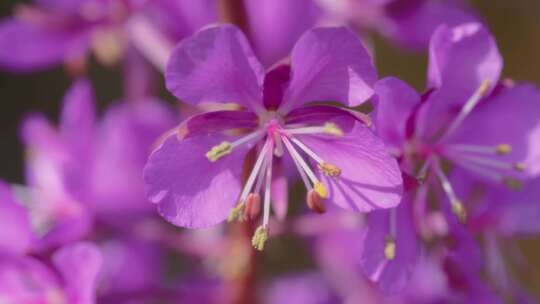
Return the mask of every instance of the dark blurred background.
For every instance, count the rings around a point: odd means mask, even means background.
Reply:
[[[26,113],[33,111],[42,112],[53,120],[57,119],[62,96],[71,82],[61,67],[53,70],[25,75],[12,74],[0,71],[0,101],[1,105],[0,118],[0,178],[13,183],[21,183],[23,179],[23,150],[18,137],[18,125]],[[496,38],[505,61],[504,76],[520,81],[527,80],[540,86],[540,0],[476,0],[471,2],[473,6],[489,25]],[[426,56],[422,54],[408,54],[393,48],[379,37],[374,37],[377,65],[381,76],[394,75],[402,78],[420,89],[423,87],[426,68]],[[95,85],[100,109],[121,96],[121,73],[116,67],[106,68],[91,63],[90,68],[90,77]],[[540,297],[540,242],[536,240],[524,240],[519,245],[524,247],[527,258],[533,261],[534,267],[530,277],[526,279],[529,289]],[[4,17],[10,15],[15,5],[29,1],[0,0],[0,16]],[[162,96],[167,96],[167,92],[162,92]]]

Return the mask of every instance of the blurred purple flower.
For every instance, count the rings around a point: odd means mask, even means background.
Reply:
[[[64,102],[58,131],[42,115],[34,114],[25,120],[22,127],[22,137],[28,151],[26,166],[28,188],[21,191],[23,199],[30,210],[33,226],[39,238],[35,248],[43,249],[56,246],[79,239],[90,232],[94,216],[98,216],[101,221],[117,222],[115,218],[121,214],[125,220],[151,210],[150,206],[145,199],[143,191],[142,169],[153,144],[161,134],[173,125],[174,116],[156,101],[117,105],[108,110],[102,122],[96,122],[94,111],[94,98],[91,85],[87,80],[78,80],[67,93]]]
[[[21,256],[0,256],[0,300],[10,303],[59,303],[90,304],[95,303],[95,280],[101,265],[102,258],[100,252],[92,243],[74,243],[61,248],[54,253],[50,265],[46,264],[34,258]]]
[[[360,105],[373,94],[372,84],[376,79],[376,72],[366,51],[353,34],[344,28],[319,28],[308,31],[299,39],[292,52],[291,67],[282,65],[266,73],[254,55],[243,34],[235,27],[226,25],[206,29],[181,42],[174,51],[167,68],[166,79],[168,89],[181,100],[195,104],[203,102],[238,102],[248,111],[221,111],[204,113],[187,119],[151,155],[144,172],[148,198],[158,205],[159,213],[175,225],[193,228],[209,227],[223,221],[229,215],[231,220],[246,215],[255,216],[261,208],[259,192],[264,186],[263,223],[255,232],[254,245],[261,248],[264,241],[257,242],[258,238],[266,239],[269,220],[273,154],[280,157],[286,149],[298,169],[308,191],[308,205],[320,212],[325,198],[346,209],[365,211],[396,206],[401,198],[401,176],[395,160],[387,154],[385,147],[366,125],[364,117],[346,109],[332,106],[308,106],[306,102],[321,101],[336,101],[344,105]],[[256,146],[260,151],[242,192],[240,187],[243,164],[250,149]],[[298,149],[308,155],[320,172],[315,173],[300,154]],[[219,132],[234,129],[251,130],[243,135],[226,135]]]
[[[202,26],[217,19],[214,0],[187,1],[162,0],[158,1],[132,0],[121,1],[111,0],[77,0],[69,1],[47,0],[37,0],[31,5],[20,5],[16,10],[14,16],[3,20],[0,24],[0,65],[14,71],[33,71],[64,63],[80,64],[91,50],[102,63],[109,64],[119,61],[126,47],[135,47],[159,68],[163,66],[173,43]]]
[[[454,26],[467,22],[477,21],[478,17],[460,0],[445,0],[441,1],[425,0],[319,0],[321,7],[326,10],[330,20],[334,19],[340,22],[344,21],[362,32],[373,30],[378,32],[387,38],[401,46],[414,50],[422,50],[427,48],[430,37],[436,28],[442,24]]]

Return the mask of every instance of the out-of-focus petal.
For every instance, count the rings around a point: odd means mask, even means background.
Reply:
[[[98,248],[93,244],[84,242],[80,242],[64,246],[54,253],[53,258],[53,262],[63,278],[64,286],[64,290],[69,303],[86,304],[90,304],[95,303],[96,293],[95,286],[97,276],[100,270],[102,263],[102,256]]]
[[[271,66],[280,60],[288,56],[298,38],[307,30],[313,27],[320,16],[320,11],[314,1],[308,0],[297,0],[293,1],[285,0],[245,0],[246,11],[248,19],[255,51],[263,64],[267,67]]]
[[[379,23],[379,29],[385,36],[401,45],[412,49],[421,50],[427,48],[430,38],[435,29],[441,24],[445,24],[449,26],[455,26],[461,24],[478,20],[476,16],[465,8],[458,5],[452,1],[421,1],[400,0],[391,2],[387,7],[387,15],[385,22]],[[407,3],[413,3],[410,8],[402,7]]]
[[[519,162],[525,164],[525,172],[528,177],[540,176],[540,90],[531,84],[521,84],[514,87],[504,88],[476,107],[464,121],[453,136],[448,140],[459,144],[489,146],[496,146],[500,144],[509,144],[513,150],[507,156],[494,156],[497,161],[506,161],[510,164]]]
[[[384,209],[397,206],[400,202],[403,188],[401,174],[396,159],[390,156],[382,141],[378,138],[364,125],[360,123],[356,123],[353,129],[341,137],[322,135],[303,135],[298,137],[303,143],[321,157],[324,161],[334,165],[341,169],[341,175],[337,178],[318,173],[322,181],[328,189],[329,195],[328,200],[343,208],[362,212],[366,212],[377,209]]]
[[[130,215],[139,215],[151,210],[153,206],[145,199],[142,171],[148,157],[161,135],[171,128],[175,122],[175,115],[160,101],[148,99],[135,104],[122,103],[116,104],[108,109],[102,122],[96,142],[94,165],[92,167],[91,177],[92,189],[92,202],[96,212],[103,219],[110,219],[112,224],[119,222],[115,219],[120,215],[128,219]]]
[[[468,100],[484,81],[489,81],[490,88],[494,88],[499,79],[503,64],[502,58],[497,47],[495,40],[489,31],[481,23],[468,23],[454,27],[449,27],[445,25],[438,27],[431,38],[429,50],[428,83],[428,88],[439,88],[433,95],[434,101],[447,107],[454,105],[461,106]]]
[[[198,32],[192,37],[182,40],[174,50],[167,65],[165,76],[168,90],[181,100],[193,104],[204,102],[237,103],[256,112],[262,110],[262,91],[264,76],[264,69],[253,53],[245,36],[239,29],[231,25],[223,25],[204,29]]]
[[[249,146],[245,145],[235,148],[232,153],[215,162],[210,162],[205,155],[213,147],[225,141],[234,141],[231,137],[220,135],[198,136],[180,140],[173,134],[156,150],[152,153],[144,170],[144,178],[147,196],[150,201],[157,204],[160,214],[170,222],[181,227],[198,228],[208,227],[225,220],[232,208],[238,203],[243,162]]]
[[[327,304],[338,303],[337,299],[334,298],[329,287],[321,274],[315,273],[307,273],[301,274],[279,278],[271,283],[265,293],[264,299],[263,303],[268,304],[291,303]]]
[[[286,169],[289,169],[285,165],[285,161],[282,157],[281,159],[275,161],[273,177],[271,187],[272,207],[275,215],[278,220],[284,220],[287,214],[288,206],[289,203],[288,198],[289,191],[287,175]],[[287,161],[291,161],[288,158]]]
[[[83,55],[86,51],[87,45],[86,39],[88,34],[84,31],[73,31],[46,29],[36,25],[14,19],[8,19],[0,22],[0,66],[18,72],[27,72],[35,70],[44,69],[57,64],[60,64],[69,59],[74,57]]]
[[[74,150],[73,152],[81,156],[90,152],[94,135],[95,111],[95,98],[91,83],[86,79],[79,79],[68,90],[64,97],[61,115],[60,130],[61,134]]]
[[[420,252],[419,246],[412,221],[411,204],[411,200],[405,199],[396,210],[375,211],[369,215],[366,235],[364,249],[361,260],[362,267],[366,275],[372,280],[376,282],[383,292],[390,294],[395,294],[403,290],[407,285],[418,260]],[[385,255],[385,248],[389,235],[390,237],[391,216],[390,212],[396,212],[395,217],[396,221],[395,249],[394,247],[395,259],[388,259]]]
[[[0,181],[0,222],[4,228],[0,230],[0,253],[17,254],[24,254],[28,249],[33,236],[31,230],[29,214],[25,208],[17,202],[9,186]]]
[[[292,78],[284,98],[284,101],[280,108],[281,112],[285,113],[307,102],[324,101],[334,101],[351,106],[359,105],[372,96],[373,92],[373,85],[377,78],[377,74],[370,56],[356,35],[344,27],[327,28],[318,28],[307,31],[298,41],[294,47],[291,55],[292,67]]]
[[[404,82],[394,77],[389,77],[381,80],[375,84],[376,100],[376,122],[375,122],[377,134],[388,144],[395,147],[401,147],[404,142],[406,134],[406,125],[408,120],[414,109],[420,103],[420,97],[414,89]]]

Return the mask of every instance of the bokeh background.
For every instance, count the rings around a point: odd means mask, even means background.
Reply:
[[[23,166],[24,152],[18,137],[18,124],[28,112],[37,111],[45,113],[50,119],[57,119],[62,96],[70,84],[70,80],[61,68],[25,75],[0,72],[0,178],[13,183],[23,182]],[[475,0],[470,3],[485,20],[494,34],[505,60],[504,75],[518,81],[527,80],[540,86],[540,0]],[[376,62],[381,76],[395,75],[409,82],[420,90],[424,85],[427,60],[425,54],[410,54],[394,48],[379,37],[373,36],[373,42],[377,56]],[[95,85],[100,109],[120,97],[121,90],[121,75],[119,69],[114,67],[105,68],[91,63],[90,68],[90,77]],[[529,239],[519,241],[527,257],[532,262],[530,277],[524,278],[529,290],[540,298],[540,239]],[[29,1],[0,0],[0,17],[9,16],[15,5]],[[172,103],[174,99],[166,93],[162,82],[160,85],[162,97]]]

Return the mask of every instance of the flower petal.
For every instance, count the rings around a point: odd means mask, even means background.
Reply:
[[[444,24],[450,26],[454,26],[468,22],[479,20],[472,12],[462,7],[451,1],[421,1],[400,0],[392,1],[388,6],[388,22],[381,22],[380,31],[386,36],[399,44],[409,48],[419,50],[426,49],[429,43],[429,39],[434,31],[439,25]]]
[[[298,41],[293,49],[291,57],[292,65],[292,78],[280,110],[285,113],[307,102],[322,101],[335,101],[350,106],[356,106],[370,98],[373,93],[373,85],[377,78],[377,74],[370,56],[365,48],[355,34],[343,27],[318,28],[307,31]]]
[[[95,99],[93,90],[90,82],[85,79],[79,79],[73,84],[64,96],[60,126],[60,131],[65,139],[74,149],[73,153],[83,154],[87,154],[91,148],[94,135],[95,111]]]
[[[407,122],[415,107],[420,103],[420,97],[416,91],[406,83],[394,77],[388,77],[377,82],[375,86],[376,97],[376,129],[378,134],[386,143],[396,147],[401,147],[406,137],[406,126]]]
[[[210,162],[204,155],[214,146],[226,140],[231,141],[231,137],[220,135],[190,137],[180,141],[176,135],[171,135],[150,157],[144,170],[147,198],[154,203],[158,204],[159,213],[170,222],[181,227],[196,228],[203,228],[217,224],[225,219],[236,204],[239,197],[243,162],[249,147],[245,145],[238,147],[229,155],[215,162]]]
[[[194,36],[185,39],[177,45],[172,54],[168,63],[165,75],[167,88],[172,93],[181,100],[189,103],[196,104],[203,102],[239,103],[251,110],[258,111],[262,110],[262,89],[264,77],[264,69],[253,53],[245,36],[239,29],[231,25],[223,25],[204,29],[198,32]]]
[[[406,287],[420,255],[420,250],[412,221],[411,206],[411,200],[405,199],[396,210],[375,211],[369,215],[368,223],[365,241],[364,251],[362,252],[361,263],[363,270],[370,279],[376,282],[383,292],[390,294],[396,294]],[[392,260],[387,259],[385,255],[385,249],[387,238],[390,234],[390,212],[396,212],[395,258]]]
[[[310,0],[245,0],[245,5],[255,51],[265,66],[269,67],[289,55],[295,43],[304,32],[314,26],[321,13],[314,2]]]
[[[180,138],[184,138],[203,135],[232,129],[249,128],[255,128],[258,124],[258,118],[254,113],[245,111],[213,111],[192,116],[183,121],[177,129],[177,134]]]
[[[74,303],[89,304],[95,302],[96,284],[96,280],[102,264],[102,256],[98,248],[94,244],[83,242],[79,242],[64,246],[54,253],[53,258],[53,262],[62,276],[65,283],[65,291],[69,302]]]
[[[492,35],[481,23],[468,23],[451,28],[445,25],[440,26],[434,33],[430,42],[428,74],[428,88],[439,88],[437,92],[433,94],[434,102],[447,106],[455,105],[462,106],[485,81],[490,81],[490,88],[494,87],[499,79],[503,64],[502,58]]]
[[[381,140],[374,135],[366,126],[360,123],[356,123],[352,130],[341,137],[322,135],[304,135],[298,137],[304,144],[315,152],[325,161],[337,166],[342,170],[339,178],[328,177],[320,173],[318,174],[323,182],[328,188],[330,201],[343,208],[362,212],[366,212],[377,209],[384,209],[397,206],[400,202],[403,189],[401,173],[395,158],[391,157]]]
[[[73,32],[41,28],[40,26],[10,18],[0,23],[0,65],[8,69],[18,72],[27,72],[40,69],[44,69],[56,64],[60,64],[74,56],[80,56],[86,51],[87,45],[87,35],[86,31],[75,31]]]
[[[476,107],[463,122],[455,134],[450,139],[453,143],[486,146],[495,146],[501,144],[509,144],[512,148],[512,152],[504,156],[495,156],[498,161],[505,161],[509,163],[523,163],[525,167],[525,172],[528,177],[540,176],[540,90],[531,84],[521,84],[514,87],[503,88],[498,92]]]
[[[9,227],[9,229],[0,229],[0,253],[7,253],[24,254],[28,249],[33,236],[31,230],[29,214],[25,208],[17,202],[12,192],[7,185],[0,181],[0,221],[4,227]]]

